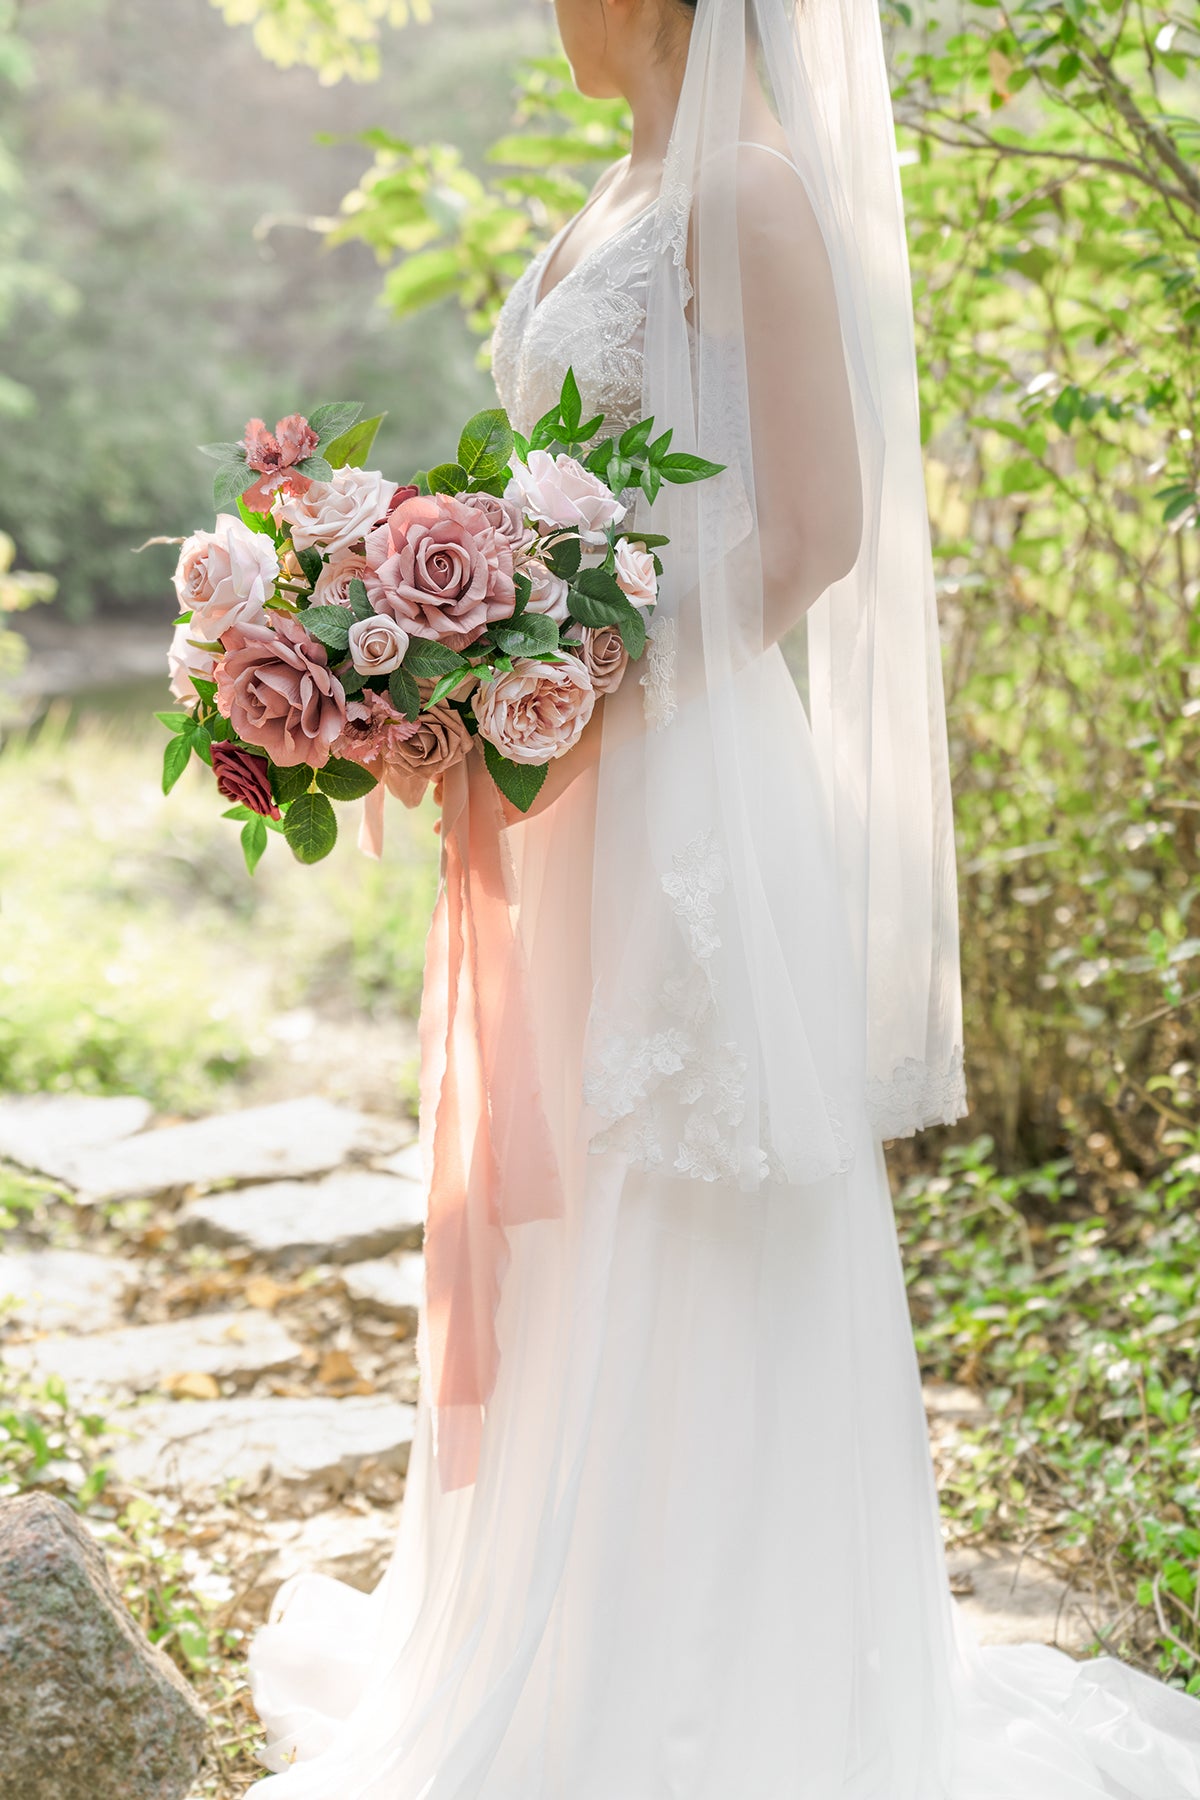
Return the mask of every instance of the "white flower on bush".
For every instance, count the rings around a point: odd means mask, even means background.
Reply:
[[[480,735],[492,743],[504,757],[514,762],[541,765],[565,753],[577,742],[594,709],[596,694],[586,667],[577,657],[564,654],[556,664],[534,659],[516,659],[511,669],[497,674],[476,689],[473,702]]]
[[[389,616],[376,614],[354,622],[349,629],[349,651],[354,669],[365,676],[389,674],[399,667],[409,647],[410,637],[401,625]]]
[[[302,492],[280,494],[273,508],[276,521],[289,525],[295,550],[317,547],[333,558],[346,551],[386,515],[397,484],[385,479],[380,472],[347,466],[334,471],[331,482],[311,481]]]
[[[657,577],[652,554],[641,543],[623,537],[615,547],[615,577],[617,584],[635,606],[646,607],[654,605],[657,598]]]
[[[577,531],[583,543],[603,544],[605,526],[623,520],[626,508],[600,479],[565,452],[554,456],[544,450],[531,450],[526,464],[517,459],[504,497],[519,504],[524,512],[544,526]]]
[[[530,578],[531,592],[526,607],[527,611],[545,614],[561,625],[568,616],[569,583],[545,565],[533,559],[524,564],[522,572]]]
[[[185,631],[186,639],[200,643],[217,642],[224,628],[261,622],[265,603],[273,594],[280,567],[271,537],[251,530],[236,515],[220,514],[212,532],[198,531],[184,541],[173,580],[182,610],[191,609],[193,616]]]

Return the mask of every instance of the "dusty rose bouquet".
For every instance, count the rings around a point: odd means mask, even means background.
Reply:
[[[157,714],[171,734],[164,756],[163,791],[173,787],[194,753],[211,767],[253,871],[275,829],[303,863],[326,857],[338,837],[334,802],[363,797],[380,783],[410,806],[478,741],[491,778],[517,810],[529,810],[545,778],[547,763],[575,746],[601,694],[614,690],[644,648],[667,538],[621,528],[629,510],[620,495],[639,487],[652,502],[663,482],[692,482],[720,472],[720,465],[670,450],[671,430],[654,437],[651,418],[574,455],[600,434],[603,414],[584,421],[576,377],[568,370],[557,406],[524,439],[498,408],[474,415],[460,435],[456,460],[421,472],[403,486],[364,466],[382,418],[361,419],[359,405],[335,403],[279,420],[273,433],[254,418],[240,441],[203,447],[219,464],[214,483],[217,524],[184,540],[173,580],[181,608],[169,654],[172,692],[188,709]]]

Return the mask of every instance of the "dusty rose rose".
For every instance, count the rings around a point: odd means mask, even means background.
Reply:
[[[384,764],[391,758],[397,746],[417,732],[418,722],[408,720],[394,708],[386,695],[365,689],[362,695],[347,701],[345,728],[333,746],[332,755],[367,766],[379,779]]]
[[[481,492],[462,496],[465,502],[481,512],[492,527],[498,539],[508,545],[516,562],[536,541],[536,532],[526,524],[520,508],[514,501],[487,493]]]
[[[567,752],[578,740],[593,711],[596,694],[583,660],[566,654],[556,664],[528,658],[514,661],[513,668],[481,684],[474,698],[474,709],[480,734],[489,740],[503,756],[518,763],[541,764]]]
[[[368,567],[364,557],[352,552],[343,552],[325,563],[313,589],[313,604],[350,604],[349,590],[351,582],[355,579],[364,580]]]
[[[523,571],[531,580],[531,591],[526,610],[545,614],[561,625],[568,616],[569,583],[540,562],[531,560],[524,564]]]
[[[553,456],[546,450],[531,450],[526,464],[516,459],[505,496],[545,526],[576,530],[584,543],[603,544],[605,526],[621,522],[627,509],[599,478],[566,453]]]
[[[384,763],[384,777],[388,790],[411,808],[419,804],[430,781],[435,781],[471,750],[472,738],[462,716],[454,707],[441,703],[421,713],[413,732],[393,748]]]
[[[261,622],[265,601],[273,595],[280,568],[271,538],[249,529],[236,515],[220,514],[213,532],[198,531],[184,541],[173,580],[182,610],[191,609],[194,615],[187,632],[189,639],[201,643],[217,641],[227,625]]]
[[[218,709],[231,723],[240,738],[263,749],[279,767],[305,763],[322,768],[346,722],[346,699],[342,688],[328,666],[326,649],[307,634],[297,618],[277,612],[272,627],[251,625],[231,628],[224,640],[224,654],[215,664]]]
[[[191,626],[187,623],[176,626],[168,651],[169,684],[172,695],[180,701],[195,701],[196,693],[190,678],[193,674],[205,679],[211,679],[214,662],[214,655],[193,645],[190,640]]]
[[[413,635],[438,639],[459,650],[480,636],[489,622],[511,615],[515,597],[512,549],[496,534],[483,511],[451,495],[415,496],[400,504],[366,540],[365,551],[370,568],[365,584],[376,612],[390,614]]]
[[[282,496],[273,511],[277,521],[288,524],[295,549],[318,547],[334,559],[364,537],[386,515],[396,485],[377,472],[348,466],[335,470],[331,482],[311,481],[303,493]]]
[[[628,539],[620,539],[615,550],[615,578],[618,585],[633,604],[642,607],[654,605],[657,599],[657,576],[652,555],[641,543]]]
[[[579,659],[587,670],[594,689],[599,694],[611,692],[618,686],[623,677],[629,657],[616,626],[607,625],[602,627],[581,629],[582,647]]]
[[[386,615],[373,615],[365,619],[356,621],[349,627],[349,652],[354,669],[366,676],[389,674],[399,667],[409,647],[410,636],[397,621]]]
[[[241,747],[227,742],[214,741],[211,747],[212,763],[218,789],[222,796],[234,803],[244,805],[255,812],[277,821],[281,816],[272,794],[266,761]]]

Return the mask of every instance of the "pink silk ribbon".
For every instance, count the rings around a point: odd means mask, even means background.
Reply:
[[[507,1228],[522,1222],[562,1216],[562,1177],[541,1094],[523,954],[510,911],[511,879],[500,798],[480,755],[468,754],[443,776],[440,882],[427,940],[420,1022],[420,1139],[429,1192],[425,1232],[426,1336],[437,1464],[443,1490],[468,1486],[476,1479],[485,1409],[500,1366],[496,1319],[509,1254]]]

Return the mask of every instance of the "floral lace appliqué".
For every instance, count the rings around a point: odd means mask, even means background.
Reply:
[[[656,729],[662,729],[672,721],[678,711],[675,697],[676,623],[674,618],[666,615],[652,614],[647,627],[647,646],[644,659],[644,669],[638,681],[644,690],[643,711],[647,722]]]
[[[717,910],[714,897],[725,888],[727,871],[724,859],[715,847],[713,832],[709,830],[692,839],[683,850],[672,855],[673,871],[661,878],[661,883],[685,929],[693,955],[700,960],[709,959],[720,946],[721,940],[716,928]]]

